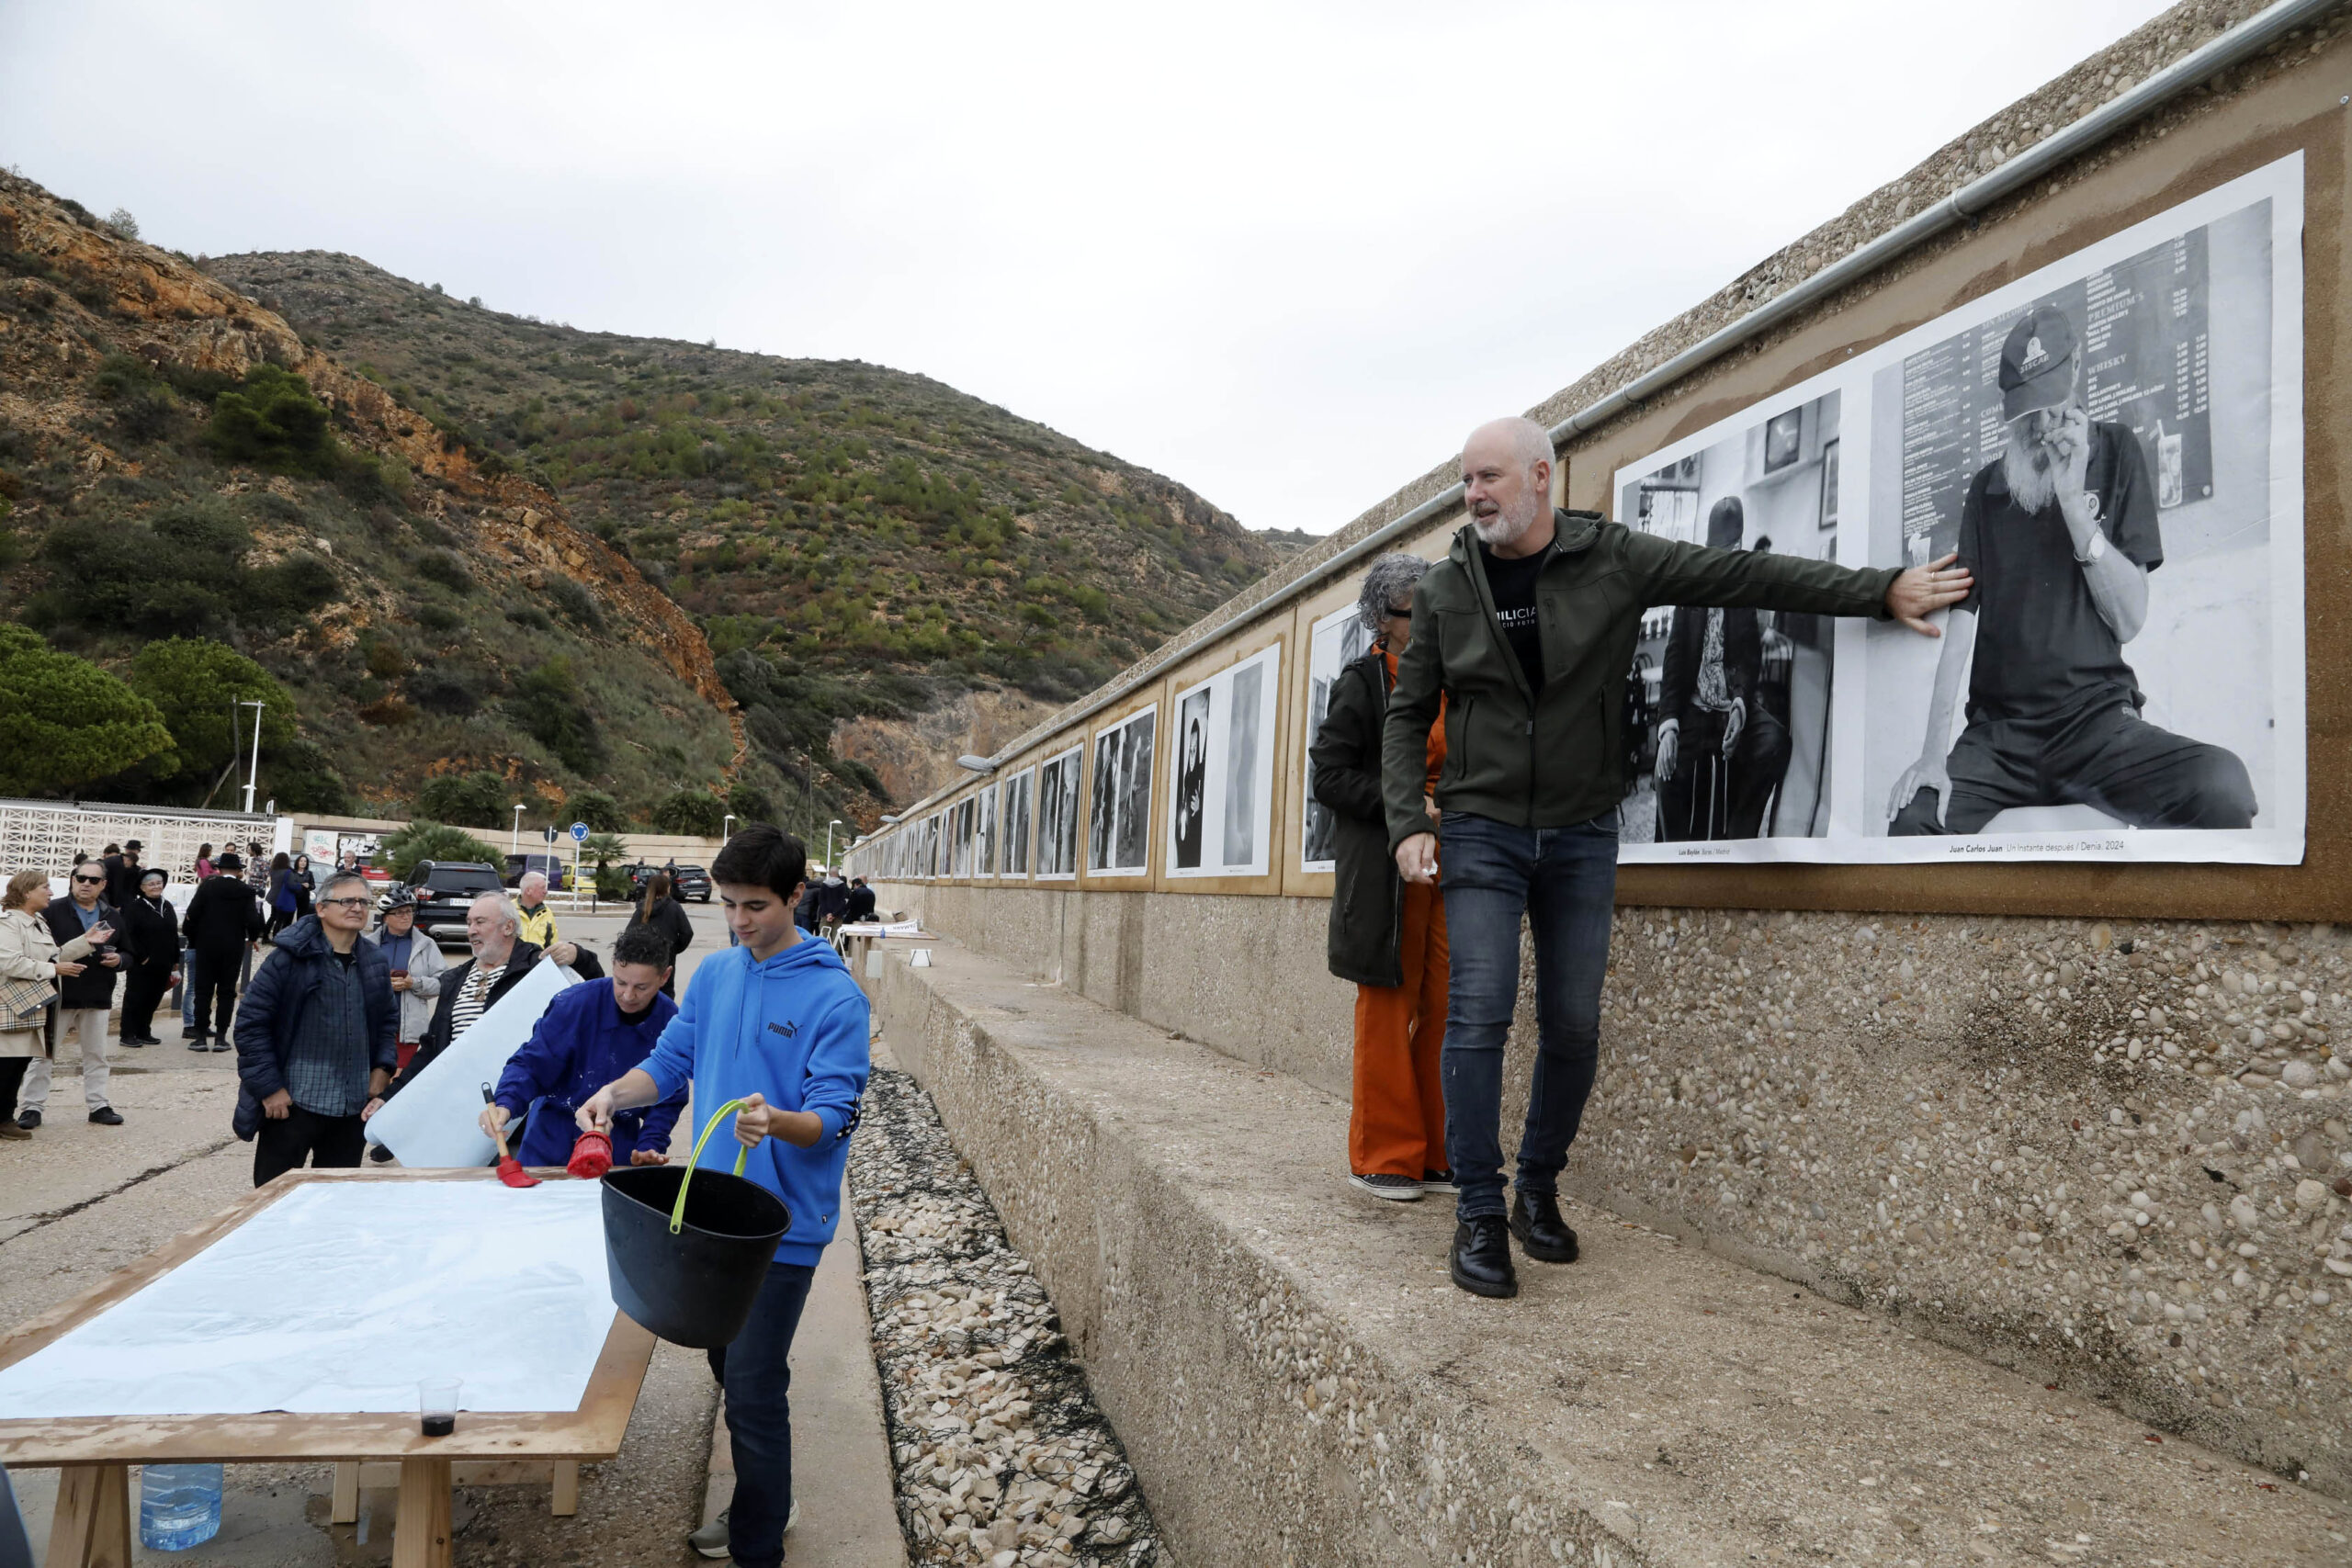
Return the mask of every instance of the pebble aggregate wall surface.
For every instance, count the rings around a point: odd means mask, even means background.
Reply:
[[[2335,1055],[2352,1011],[2351,945],[2335,927],[1626,910],[1620,915],[1604,1007],[1602,1077],[1568,1174],[1579,1190],[1617,1211],[1690,1234],[1846,1299],[1886,1308],[2007,1364],[2033,1365],[2167,1427],[2343,1497],[2352,1482],[2352,1063]]]
[[[886,1396],[901,1522],[913,1562],[1041,1568],[1163,1568],[1167,1562],[1134,1475],[1069,1353],[1054,1306],[1025,1259],[1011,1247],[990,1202],[949,1142],[928,1096],[905,1074],[876,1067],[869,1083],[861,1134],[853,1144],[849,1182],[861,1236],[877,1365]]]

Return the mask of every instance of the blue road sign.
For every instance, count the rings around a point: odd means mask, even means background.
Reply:
[[[583,822],[575,821],[570,828],[571,836],[576,841],[583,841],[589,836],[590,830],[588,825]]]

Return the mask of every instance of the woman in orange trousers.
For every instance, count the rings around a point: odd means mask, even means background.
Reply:
[[[1439,1067],[1447,1010],[1449,963],[1443,904],[1437,886],[1404,884],[1390,855],[1380,784],[1383,718],[1399,653],[1409,641],[1411,592],[1428,563],[1401,551],[1379,557],[1367,570],[1358,612],[1375,640],[1332,681],[1326,712],[1310,750],[1313,798],[1331,814],[1328,828],[1336,876],[1329,925],[1329,961],[1332,974],[1358,983],[1350,1145],[1351,1184],[1381,1198],[1412,1201],[1427,1191],[1453,1191],[1445,1154],[1445,1117]],[[1445,756],[1442,712],[1430,732],[1425,792],[1433,786]]]

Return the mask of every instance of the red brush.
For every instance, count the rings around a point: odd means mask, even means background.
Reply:
[[[541,1179],[527,1173],[509,1152],[502,1125],[493,1135],[499,1157],[497,1168],[498,1179],[511,1188],[525,1189],[540,1185]],[[494,1099],[494,1092],[488,1083],[481,1085],[485,1104],[491,1104]]]
[[[606,1174],[614,1167],[613,1147],[609,1136],[602,1132],[587,1131],[580,1134],[566,1168],[568,1175],[583,1179],[596,1179]]]

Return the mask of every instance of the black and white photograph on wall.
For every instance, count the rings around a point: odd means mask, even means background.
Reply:
[[[975,869],[976,798],[968,796],[949,808],[951,849],[948,874],[958,879],[971,877]]]
[[[1147,708],[1098,733],[1094,738],[1090,807],[1088,872],[1091,874],[1141,874],[1148,871],[1148,848],[1157,707]]]
[[[999,852],[998,816],[999,792],[995,786],[983,787],[975,796],[977,813],[975,876],[992,877],[997,874]]]
[[[1280,680],[1280,644],[1263,649],[1177,695],[1178,743],[1172,764],[1174,795],[1169,826],[1168,874],[1178,877],[1265,874],[1271,864],[1273,696]]]
[[[1647,611],[1623,694],[1625,794],[1622,805],[1622,859],[1679,858],[1632,852],[1643,846],[1825,838],[1830,830],[1835,635],[1826,617],[1744,608],[1659,606]],[[1694,439],[1704,443],[1619,483],[1618,515],[1630,527],[1687,544],[1836,560],[1836,465],[1840,441],[1841,394],[1834,389],[1765,412],[1746,414]]]
[[[1030,867],[1031,804],[1035,776],[1034,770],[1025,770],[1003,780],[998,787],[999,847],[997,874],[1002,877],[1027,876]]]
[[[1082,748],[1075,747],[1041,763],[1038,773],[1036,874],[1040,880],[1072,879],[1078,874]]]
[[[1177,700],[1177,750],[1175,754],[1175,784],[1171,800],[1171,873],[1200,867],[1207,818],[1209,689],[1204,686]]]
[[[1329,873],[1333,871],[1337,820],[1331,810],[1314,797],[1312,747],[1329,710],[1330,691],[1341,670],[1370,647],[1371,634],[1352,603],[1314,622],[1309,634],[1307,705],[1302,740],[1302,811],[1301,871]]]
[[[2213,190],[2007,285],[1874,355],[1867,544],[1871,565],[1915,564],[1957,554],[1975,582],[1934,642],[1882,624],[1870,626],[1862,825],[1895,858],[2008,855],[2298,863],[2304,830],[2300,153]]]

